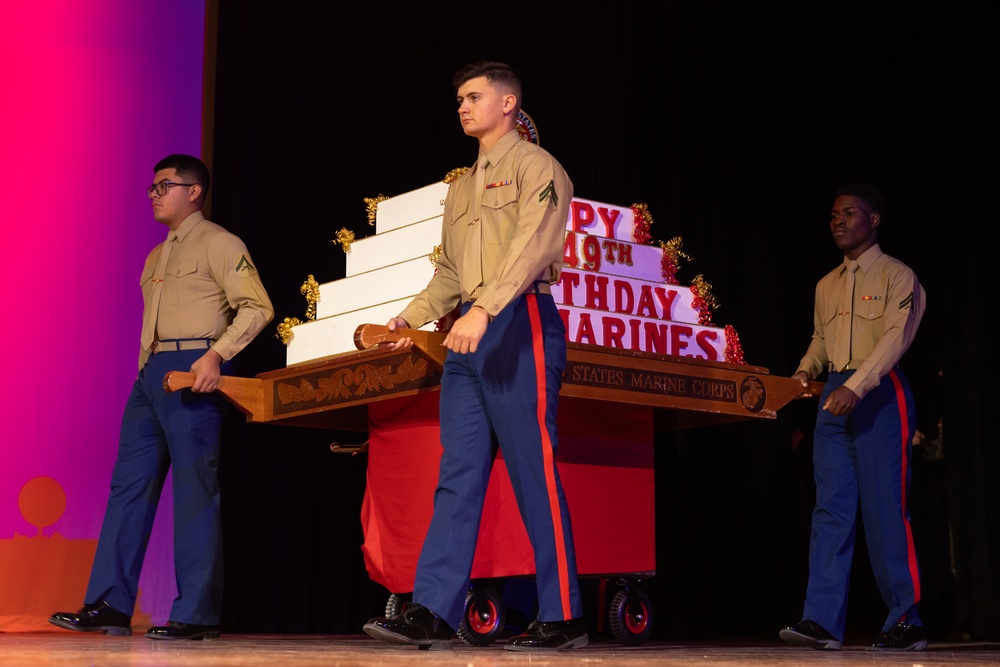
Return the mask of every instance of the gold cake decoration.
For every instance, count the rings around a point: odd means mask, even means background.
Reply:
[[[302,323],[299,319],[294,317],[290,318],[286,317],[283,322],[279,323],[277,326],[277,332],[274,337],[278,339],[287,347],[289,345],[293,337],[292,328]]]
[[[376,220],[377,208],[379,203],[390,198],[380,193],[376,198],[364,198],[364,202],[366,205],[368,222],[369,226],[375,226]]]
[[[356,239],[354,232],[345,228],[341,228],[336,234],[336,238],[331,241],[332,243],[341,245],[344,253],[349,253],[351,245]]]

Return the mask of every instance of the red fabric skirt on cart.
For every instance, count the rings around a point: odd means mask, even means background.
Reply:
[[[652,408],[563,397],[559,403],[557,465],[571,514],[578,569],[580,576],[610,576],[620,574],[655,574],[655,499],[653,453],[653,415]],[[417,562],[432,512],[441,451],[438,414],[439,391],[369,404],[369,440],[367,484],[361,515],[365,540],[362,547],[369,576],[394,594],[412,592]],[[484,506],[472,574],[473,579],[534,575],[533,552],[516,503],[502,455],[497,454]]]

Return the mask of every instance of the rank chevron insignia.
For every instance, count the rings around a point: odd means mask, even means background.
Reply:
[[[913,299],[913,292],[911,291],[905,298],[900,301],[899,305],[899,309],[902,310],[910,307],[912,303]]]
[[[254,267],[250,264],[245,255],[242,255],[239,262],[235,268],[235,272],[238,273],[242,270],[246,270],[248,273],[252,273],[254,271]]]
[[[551,199],[552,203],[557,206],[558,204],[558,197],[554,185],[554,181],[550,179],[550,182],[543,191],[539,194],[539,202],[543,204],[546,200]]]

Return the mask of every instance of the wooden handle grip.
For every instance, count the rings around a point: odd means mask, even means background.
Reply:
[[[400,328],[390,331],[386,325],[362,324],[355,330],[354,340],[356,347],[360,350],[370,349],[382,343],[392,343],[405,338],[410,338],[416,351],[440,367],[442,367],[448,351],[443,345],[446,334],[439,332],[424,331],[418,329]]]
[[[249,416],[252,421],[262,420],[264,400],[264,383],[262,379],[231,376],[220,376],[216,391]],[[163,388],[167,393],[193,387],[196,377],[195,373],[183,371],[170,371],[163,377]]]

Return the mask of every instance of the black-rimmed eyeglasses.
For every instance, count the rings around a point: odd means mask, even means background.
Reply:
[[[182,186],[190,187],[197,184],[190,184],[167,181],[163,181],[158,183],[155,183],[147,188],[147,194],[149,198],[153,198],[154,194],[161,196],[165,195],[171,187]]]

